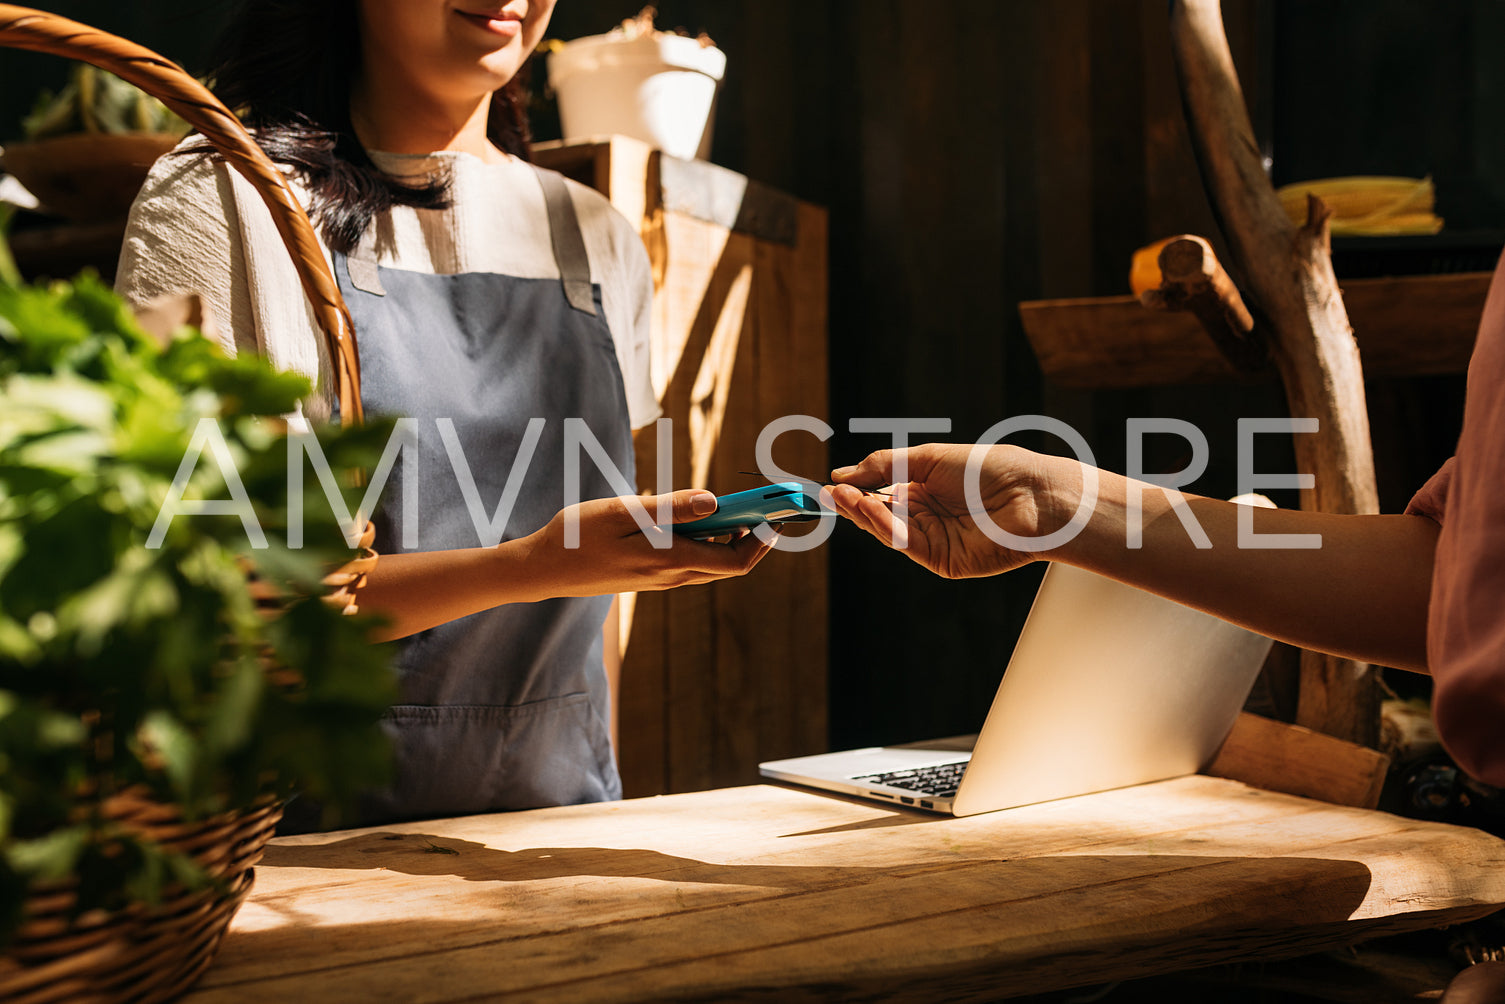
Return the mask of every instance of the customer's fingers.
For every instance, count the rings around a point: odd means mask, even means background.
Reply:
[[[830,498],[838,512],[862,529],[876,537],[887,546],[903,549],[908,543],[908,532],[904,522],[883,502],[853,487],[842,484],[825,489],[822,493],[823,498]]]
[[[830,474],[831,480],[840,484],[848,484],[860,487],[879,487],[890,484],[895,451],[891,450],[881,450],[870,454],[858,464],[833,470]]]

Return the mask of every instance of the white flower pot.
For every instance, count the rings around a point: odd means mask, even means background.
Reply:
[[[574,39],[549,56],[549,81],[557,96],[563,137],[567,141],[614,134],[637,138],[680,158],[708,157],[712,133],[715,96],[725,69],[726,55],[715,46],[703,46],[697,39],[657,32],[636,37],[608,34]]]

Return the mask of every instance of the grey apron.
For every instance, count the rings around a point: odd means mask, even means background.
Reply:
[[[415,419],[416,449],[407,446],[393,469],[375,515],[378,553],[477,547],[483,544],[465,499],[467,475],[488,519],[498,505],[530,426],[545,419],[501,539],[512,540],[537,531],[571,500],[564,498],[565,418],[580,418],[632,485],[633,453],[623,380],[570,197],[560,176],[539,170],[561,279],[530,279],[487,273],[436,275],[379,267],[361,256],[336,258],[336,275],[356,329],[366,412]],[[619,799],[622,790],[608,736],[608,687],[602,664],[602,627],[612,596],[506,604],[397,641],[402,702],[383,721],[398,756],[394,784],[362,806],[363,823]],[[580,451],[581,500],[618,494],[585,451]],[[417,484],[416,528],[405,525],[404,488]],[[457,444],[469,469],[458,473],[451,457]],[[454,424],[446,445],[446,420]]]

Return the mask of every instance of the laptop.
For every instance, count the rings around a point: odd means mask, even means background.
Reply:
[[[1270,639],[1204,613],[1079,568],[1053,563],[1044,577],[980,733],[973,736],[823,754],[760,763],[760,774],[772,779],[957,816],[963,816],[1149,782],[1196,772],[1210,763],[1240,712],[1272,643]]]

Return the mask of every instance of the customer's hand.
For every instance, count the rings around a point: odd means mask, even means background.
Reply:
[[[969,508],[965,485],[969,457],[976,448],[969,445],[928,444],[901,451],[885,450],[872,453],[858,465],[832,472],[836,486],[822,492],[842,515],[889,546],[901,550],[918,563],[949,579],[999,574],[1044,556],[1037,552],[1005,547],[987,535],[977,521],[988,519],[996,528],[1021,538],[1038,538],[1066,523],[1055,515],[1042,457],[1017,447],[1004,445],[980,448],[977,467],[978,505]],[[858,489],[878,487],[895,483],[891,505],[882,497]],[[901,460],[907,468],[901,475],[897,469]]]
[[[547,596],[587,596],[617,592],[658,590],[703,583],[746,573],[772,549],[750,532],[728,543],[701,542],[676,534],[668,525],[654,525],[645,530],[635,520],[629,506],[640,502],[651,519],[657,519],[660,496],[647,496],[635,499],[611,498],[588,501],[563,509],[546,526],[524,540],[528,547],[527,560],[540,577]],[[681,523],[701,518],[715,511],[715,496],[704,490],[680,490],[666,497],[672,512],[670,523]],[[572,546],[567,527],[572,520],[578,520],[578,546]]]

